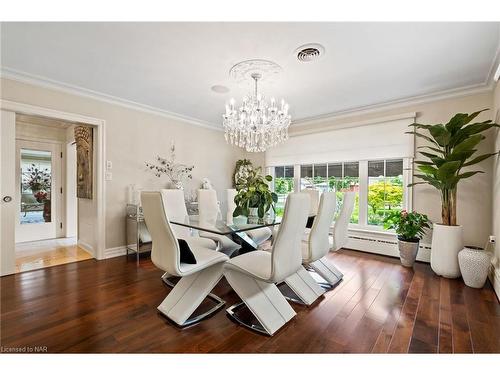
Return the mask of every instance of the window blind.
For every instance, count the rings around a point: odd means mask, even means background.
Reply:
[[[415,121],[415,112],[398,116],[361,123],[354,125],[346,125],[306,134],[293,135],[283,144],[266,150],[266,165],[271,166],[312,163],[319,163],[339,161],[399,158],[414,158],[414,136],[404,133],[413,129],[407,127]]]

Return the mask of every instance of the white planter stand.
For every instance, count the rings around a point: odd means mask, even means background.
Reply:
[[[458,260],[458,254],[463,248],[463,230],[462,226],[450,226],[438,224],[433,224],[433,232],[431,250],[431,267],[434,272],[439,275],[448,278],[456,278],[461,275]]]

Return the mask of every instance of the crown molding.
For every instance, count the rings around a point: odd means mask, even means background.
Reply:
[[[168,111],[144,104],[102,93],[88,89],[39,76],[6,67],[0,67],[0,77],[44,88],[50,89],[96,100],[151,114],[156,115],[170,119],[184,122],[201,127],[222,132],[224,130],[215,124],[198,119]]]

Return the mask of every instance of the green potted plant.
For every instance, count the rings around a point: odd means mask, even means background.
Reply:
[[[236,187],[237,193],[234,199],[236,207],[233,213],[233,217],[244,216],[248,217],[248,223],[254,224],[263,221],[265,214],[272,208],[274,210],[278,198],[277,194],[270,190],[268,183],[272,181],[272,176],[268,175],[264,176],[261,173],[261,168],[249,169],[248,170],[244,177],[239,178],[236,182]]]
[[[418,152],[427,159],[414,161],[418,166],[419,173],[413,175],[422,180],[408,185],[428,184],[440,191],[442,206],[441,214],[442,224],[433,223],[433,235],[431,249],[431,267],[436,274],[451,278],[461,276],[458,261],[458,252],[463,248],[462,227],[457,224],[457,188],[460,181],[483,172],[479,170],[463,170],[466,168],[476,164],[496,154],[497,153],[488,153],[476,156],[477,146],[486,137],[482,133],[491,128],[500,126],[489,120],[481,122],[471,123],[485,109],[471,114],[461,113],[454,115],[445,125],[441,124],[426,125],[417,123],[412,124],[415,130],[408,133],[429,141],[428,145],[419,147],[427,150]]]
[[[413,267],[419,248],[419,243],[424,233],[425,229],[430,228],[430,221],[426,215],[415,212],[408,213],[406,210],[399,212],[393,212],[384,218],[384,229],[394,229],[398,237],[398,246],[402,265],[406,267]]]

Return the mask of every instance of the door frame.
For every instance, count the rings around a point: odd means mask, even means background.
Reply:
[[[106,121],[101,119],[79,114],[66,112],[38,106],[23,103],[0,99],[0,109],[21,114],[33,115],[80,123],[93,126],[96,131],[96,142],[95,146],[96,154],[96,208],[96,222],[97,220],[96,230],[97,248],[93,249],[94,257],[99,260],[104,259],[105,249],[105,209],[106,197],[105,174],[106,146],[105,131]]]

